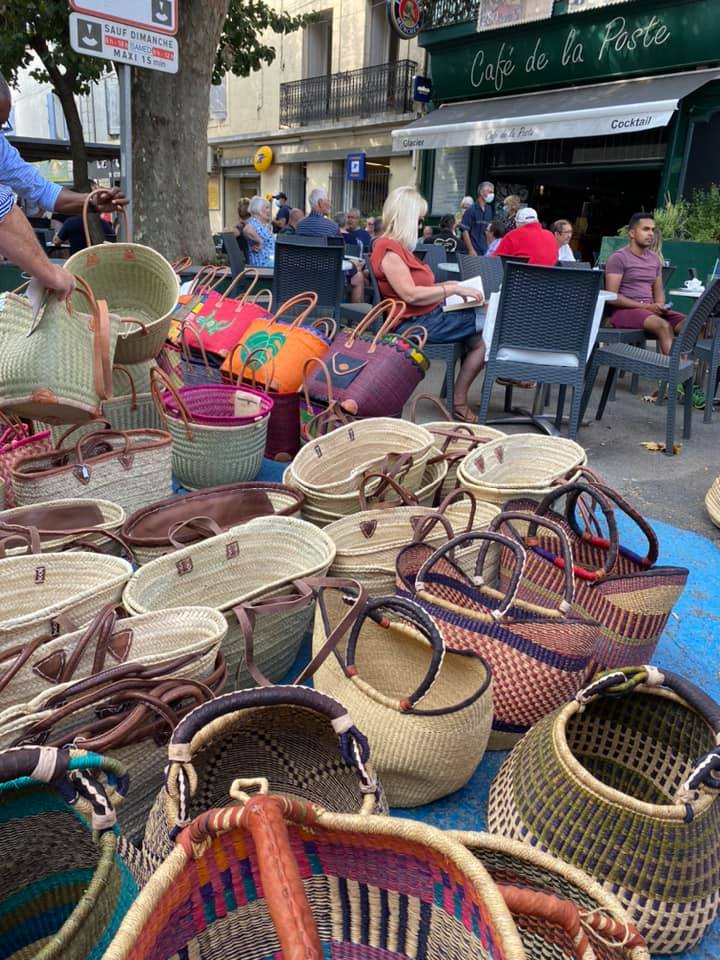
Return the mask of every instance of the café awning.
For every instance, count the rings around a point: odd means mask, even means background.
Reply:
[[[392,131],[393,150],[430,149],[609,135],[637,132],[668,125],[681,99],[711,80],[720,77],[719,70],[703,70],[677,74],[575,87],[508,97],[501,97],[444,105],[406,126]]]

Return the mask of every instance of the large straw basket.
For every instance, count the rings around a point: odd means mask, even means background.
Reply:
[[[115,363],[134,364],[154,359],[160,352],[170,329],[171,315],[176,305],[179,292],[179,280],[170,263],[161,255],[149,247],[135,243],[117,242],[87,247],[70,257],[64,267],[77,277],[85,279],[97,298],[107,301],[110,312],[125,320],[124,331],[117,341],[114,357]],[[93,191],[86,198],[83,216],[87,236],[87,206],[98,191]],[[73,307],[82,307],[81,303],[73,296]]]
[[[126,582],[132,573],[132,566],[124,559],[101,554],[78,552],[65,552],[11,557],[0,560],[0,650],[44,636],[56,636],[61,632],[79,627],[89,622],[106,604],[119,602]]]
[[[540,499],[555,485],[574,477],[578,469],[586,463],[585,449],[573,441],[562,438],[541,436],[534,434],[516,434],[489,442],[480,449],[470,453],[461,462],[458,469],[458,478],[460,485],[474,493],[477,498],[501,504],[511,497],[528,496]]]
[[[51,295],[33,323],[33,307],[28,299],[7,293],[0,303],[0,409],[25,418],[56,424],[85,422],[99,415],[101,402],[112,396],[111,367],[113,354],[120,327],[117,317],[110,313],[104,300],[97,300],[86,283],[79,281],[74,297],[74,309],[70,312],[65,302]]]
[[[179,483],[190,489],[254,480],[262,465],[272,401],[267,395],[243,386],[211,385],[175,389],[167,378],[157,369],[152,373],[152,388],[158,409],[172,438],[173,471]],[[238,400],[250,403],[251,413],[234,413]]]
[[[330,571],[333,576],[350,577],[360,582],[372,597],[392,595],[395,591],[396,559],[400,550],[418,537],[435,548],[463,530],[484,530],[500,509],[492,504],[475,501],[474,497],[465,491],[456,491],[436,510],[420,506],[404,506],[378,510],[368,510],[337,520],[326,527],[325,531],[336,545],[336,556]],[[475,551],[471,548],[455,553],[455,560],[466,573],[474,571]],[[488,577],[492,576],[488,565]]]
[[[715,526],[720,527],[720,476],[713,483],[708,490],[705,499],[705,507],[711,519]]]
[[[448,652],[434,623],[418,606],[402,598],[385,597],[367,601],[348,634],[316,671],[314,687],[342,701],[368,738],[373,759],[391,806],[419,806],[455,791],[466,784],[486,750],[492,716],[489,668],[478,655]],[[313,653],[318,652],[347,611],[341,592],[332,590],[319,594],[313,637]]]
[[[106,955],[105,960],[169,960],[173,957],[279,957],[318,960],[331,957],[375,960],[528,960],[503,898],[483,866],[464,847],[435,828],[407,820],[327,812],[311,804],[275,796],[255,796],[242,807],[221,808],[198,818],[177,838],[179,843],[143,890]],[[240,780],[233,788],[233,797],[243,799]]]
[[[285,675],[293,663],[312,613],[313,595],[311,590],[299,591],[294,583],[303,578],[326,573],[334,557],[334,544],[323,532],[301,520],[290,517],[261,517],[216,536],[154,560],[140,568],[129,582],[123,596],[124,606],[133,614],[190,604],[210,606],[225,614],[229,628],[222,650],[228,662],[229,683],[238,687],[253,685],[245,666],[245,640],[235,609],[247,604],[258,604],[258,613],[254,633],[255,659],[259,670],[270,680],[277,681]],[[275,607],[262,610],[263,602],[280,601]]]
[[[308,444],[300,450],[291,466],[291,485],[299,487],[305,494],[339,495],[356,492],[362,474],[403,455],[405,466],[400,478],[406,488],[414,492],[420,485],[433,443],[433,437],[422,428],[402,420],[390,418],[370,418],[340,427]]]
[[[576,960],[587,957],[593,960],[651,960],[642,937],[632,925],[618,900],[584,872],[525,843],[486,833],[449,831],[447,835],[469,849],[488,871],[500,888],[512,914],[525,949],[527,960]]]
[[[141,565],[175,550],[218,534],[256,517],[274,515],[290,516],[299,513],[303,498],[300,492],[281,484],[260,482],[256,481],[208,488],[159,501],[132,514],[123,525],[122,536],[133,551],[137,562]]]
[[[191,711],[176,728],[167,749],[169,761],[163,787],[148,818],[142,850],[156,865],[171,853],[176,836],[187,823],[211,808],[231,803],[229,791],[235,778],[264,778],[274,793],[312,802],[334,811],[367,814],[388,811],[381,788],[373,774],[367,740],[338,701],[305,686],[268,686],[225,694]]]
[[[720,765],[720,707],[687,680],[650,666],[612,670],[600,675],[572,701],[539,722],[515,747],[493,782],[489,800],[488,823],[491,831],[524,841],[585,870],[618,898],[654,953],[677,953],[694,945],[716,917],[720,903],[720,809],[717,770]]]
[[[81,536],[83,541],[96,545],[105,552],[116,553],[119,545],[102,535],[102,530],[117,534],[125,521],[125,511],[118,505],[106,500],[77,500],[68,499],[42,502],[31,506],[15,508],[0,512],[0,529],[6,525],[36,528],[42,552],[58,552]],[[24,546],[7,544],[4,551],[6,557],[24,552]],[[5,534],[0,530],[0,542]]]
[[[0,841],[3,853],[0,869],[0,956],[41,960],[100,960],[137,894],[137,886],[120,853],[128,846],[117,834],[114,811],[101,778],[120,783],[127,790],[127,777],[119,763],[83,751],[30,747],[0,752]]]

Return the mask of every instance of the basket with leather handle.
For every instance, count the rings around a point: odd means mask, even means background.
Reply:
[[[362,417],[389,416],[401,416],[404,405],[424,376],[430,364],[422,352],[427,336],[423,327],[414,327],[399,335],[390,332],[400,322],[406,307],[401,301],[386,299],[373,306],[357,327],[341,332],[323,358],[328,369],[334,398],[347,413]],[[314,400],[327,404],[329,399],[328,384],[322,371],[318,370],[308,380],[308,391]],[[371,334],[370,329],[381,317],[385,318],[376,334]]]
[[[91,244],[88,226],[88,206],[101,191],[94,190],[86,196],[83,207],[83,222],[87,246],[70,257],[64,267],[78,278],[85,280],[98,298],[107,302],[109,311],[124,321],[124,330],[118,338],[113,360],[118,363],[133,364],[153,359],[160,351],[169,331],[172,313],[176,306],[179,292],[178,278],[171,264],[160,254],[148,246],[129,242],[127,214],[123,207],[119,208],[126,235],[126,242]],[[81,305],[73,296],[73,306],[78,309]]]
[[[171,322],[167,338],[171,343],[176,343],[179,339],[184,321],[191,317],[200,310],[210,293],[220,287],[232,275],[228,266],[218,267],[204,264],[198,271],[193,280],[183,285],[177,299],[177,303],[172,312]]]
[[[31,301],[14,294],[5,295],[0,311],[0,409],[20,417],[56,424],[84,422],[100,415],[101,402],[112,397],[111,367],[121,324],[109,311],[106,300],[96,298],[88,283],[77,277],[72,313],[65,302],[50,294],[34,323]]]
[[[514,748],[492,783],[488,811],[488,829],[544,850],[587,872],[618,898],[653,953],[677,953],[695,945],[718,914],[720,906],[720,807],[718,796],[720,761],[720,707],[687,679],[651,666],[618,668],[599,675],[571,701],[539,722]]]
[[[139,890],[123,854],[130,846],[118,833],[113,805],[127,789],[127,774],[118,762],[82,751],[33,746],[0,752],[0,841],[3,853],[0,875],[2,924],[0,928],[0,956],[31,957],[46,960],[100,960]]]
[[[398,596],[368,600],[327,659],[316,669],[314,687],[342,702],[368,738],[374,762],[391,806],[420,806],[453,792],[467,783],[486,750],[492,717],[491,672],[484,660],[475,652],[449,652],[434,622],[418,605]],[[346,620],[346,599],[341,590],[329,590],[319,594],[313,636],[313,653],[318,653],[341,621]]]
[[[181,832],[175,848],[140,895],[106,954],[105,960],[169,960],[173,957],[279,957],[315,960],[330,957],[361,957],[367,960],[427,960],[440,957],[463,960],[527,960],[508,907],[486,870],[463,846],[433,827],[407,820],[332,813],[310,803],[274,795],[246,797],[247,781],[237,780],[230,795],[244,805],[210,810]]]
[[[689,575],[687,568],[657,565],[659,550],[658,540],[650,524],[613,489],[585,474],[587,478],[552,491],[538,504],[523,499],[510,501],[507,508],[532,511],[533,523],[518,525],[528,547],[526,567],[519,586],[519,596],[531,602],[546,602],[547,598],[558,596],[563,576],[556,534],[543,529],[542,518],[547,518],[559,525],[570,540],[575,564],[575,590],[573,609],[577,614],[591,617],[599,623],[601,630],[594,663],[601,668],[643,664],[651,659],[674,606],[682,593]],[[632,520],[647,542],[647,554],[641,556],[620,544],[616,516],[618,512]],[[586,499],[600,508],[605,520],[604,535],[595,535],[582,528],[577,516],[578,501]],[[566,508],[560,513],[552,507],[564,498]]]
[[[81,536],[85,544],[97,545],[104,553],[122,554],[122,549],[116,541],[105,536],[105,531],[118,535],[125,520],[125,511],[115,503],[102,500],[82,500],[66,499],[39,503],[29,507],[18,507],[0,512],[0,559],[23,552],[24,546],[7,543],[3,528],[8,527],[34,528],[38,534],[41,552],[56,552],[72,546],[72,542]]]
[[[174,496],[157,502],[136,512],[127,518],[122,528],[122,536],[132,549],[139,564],[144,564],[155,558],[221,533],[242,523],[260,516],[291,516],[299,513],[304,498],[301,493],[285,485],[256,481],[213,487],[188,493],[181,497]]]
[[[599,625],[584,615],[571,614],[574,586],[570,548],[559,527],[549,521],[553,533],[559,537],[565,562],[563,593],[558,599],[531,604],[518,599],[517,588],[526,563],[526,551],[518,541],[496,532],[499,525],[515,519],[527,519],[527,514],[503,513],[493,518],[487,530],[461,534],[438,548],[422,543],[412,544],[399,553],[397,561],[397,593],[421,606],[434,621],[450,650],[474,650],[488,662],[493,673],[493,722],[489,749],[506,749],[514,744],[533,724],[575,694],[590,677],[599,635]],[[512,560],[512,575],[500,591],[486,580],[485,560],[490,544],[498,544]],[[474,544],[478,548],[473,572],[469,576],[451,558],[451,552]]]
[[[129,513],[172,493],[171,436],[162,430],[137,430],[121,431],[105,429],[81,436],[74,447],[65,447],[64,443],[73,431],[67,431],[61,436],[53,452],[25,457],[15,465],[12,476],[18,504],[27,506],[58,499],[106,499],[117,504]]]
[[[11,476],[13,466],[24,456],[37,453],[44,453],[54,448],[50,432],[46,430],[37,430],[32,434],[29,425],[13,416],[8,416],[0,410],[0,480],[4,485],[4,501],[0,495],[0,509],[14,507],[16,503]]]
[[[264,290],[253,299],[251,295],[258,282],[259,273],[250,266],[234,277],[222,294],[218,293],[216,289],[209,291],[198,308],[193,310],[192,319],[198,331],[200,341],[207,354],[223,358],[227,357],[245,333],[252,322],[256,320],[269,320],[272,316],[272,294],[270,290]],[[241,295],[235,294],[235,288],[241,289],[244,284],[248,284]],[[260,300],[266,300],[266,306],[260,306]]]

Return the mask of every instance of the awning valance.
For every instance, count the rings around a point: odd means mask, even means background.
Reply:
[[[445,105],[404,127],[392,131],[393,150],[428,149],[607,135],[637,132],[668,125],[681,99],[720,75],[718,69],[692,72],[562,89],[519,96],[493,98]]]

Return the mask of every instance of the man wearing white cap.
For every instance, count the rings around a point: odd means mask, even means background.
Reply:
[[[536,265],[551,266],[555,265],[558,259],[558,247],[553,233],[540,225],[536,210],[530,207],[526,207],[519,210],[516,216],[516,228],[508,232],[502,239],[491,256],[510,256],[527,257],[530,264]]]

